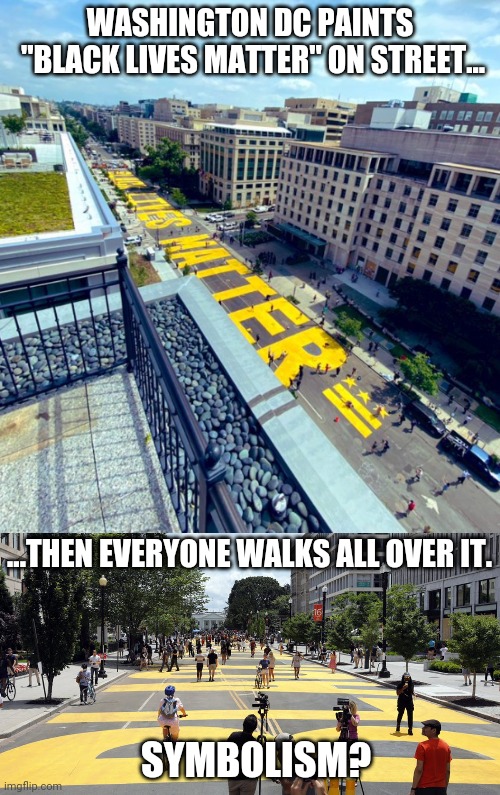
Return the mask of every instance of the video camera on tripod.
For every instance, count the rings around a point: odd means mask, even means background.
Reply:
[[[255,700],[252,704],[252,708],[257,708],[258,712],[261,717],[267,715],[270,706],[269,699],[268,695],[263,692],[259,691],[255,696]]]
[[[341,706],[342,710],[335,713],[338,723],[340,723],[342,729],[347,729],[352,716],[350,709],[349,698],[337,698],[337,708]],[[335,711],[336,707],[333,708]]]

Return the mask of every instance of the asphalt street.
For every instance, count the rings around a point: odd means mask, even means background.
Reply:
[[[57,784],[76,795],[95,789],[107,795],[125,791],[135,792],[145,784],[151,793],[200,793],[200,781],[173,780],[163,777],[156,781],[147,781],[141,774],[140,746],[145,740],[161,739],[161,730],[156,721],[156,711],[166,683],[174,683],[189,716],[181,721],[181,740],[226,740],[232,731],[239,730],[245,716],[253,712],[254,680],[259,652],[253,660],[248,652],[234,652],[227,664],[218,668],[214,683],[209,683],[206,669],[201,683],[196,681],[194,661],[185,658],[180,661],[180,672],[160,673],[157,664],[145,672],[134,671],[98,690],[96,704],[81,707],[77,702],[45,721],[1,742],[0,767],[5,788],[30,782],[31,788]],[[359,736],[372,747],[373,762],[363,773],[362,780],[366,795],[399,795],[408,791],[414,766],[413,754],[420,737],[419,722],[431,717],[439,719],[443,726],[442,738],[451,745],[453,758],[449,795],[497,795],[500,776],[500,734],[498,724],[420,699],[416,700],[414,736],[408,736],[404,720],[400,735],[395,733],[396,694],[372,680],[355,678],[340,667],[336,673],[308,661],[302,663],[299,680],[294,680],[290,657],[276,652],[276,680],[266,692],[270,702],[268,736],[287,731],[297,739],[332,740],[336,737],[334,712],[339,697],[352,697],[357,703],[361,719]],[[203,781],[203,792],[210,794],[227,792],[226,781]],[[280,787],[271,781],[262,781],[262,793],[279,795]]]

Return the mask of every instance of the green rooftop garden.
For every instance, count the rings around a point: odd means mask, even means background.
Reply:
[[[74,229],[68,187],[63,173],[26,173],[4,174],[0,175],[0,238]]]

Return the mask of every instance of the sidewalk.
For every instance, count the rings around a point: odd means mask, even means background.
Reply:
[[[447,701],[445,697],[463,697],[472,693],[472,686],[464,686],[464,677],[460,674],[447,674],[431,670],[423,671],[423,662],[410,662],[408,668],[414,682],[419,683],[415,685],[416,697],[424,699],[448,708],[472,714],[500,724],[500,683],[495,682],[493,687],[489,681],[485,687],[484,680],[484,673],[476,675],[476,700],[486,699],[496,703],[492,706],[481,706],[465,707],[451,701]],[[390,673],[390,677],[381,679],[374,673],[370,674],[363,668],[354,669],[354,664],[349,662],[349,654],[341,652],[337,670],[371,682],[375,682],[384,687],[394,690],[395,682],[400,680],[406,669],[406,665],[403,661],[399,662],[387,658],[387,668]],[[307,657],[310,662],[327,667],[327,663],[323,664],[316,660],[311,660]]]
[[[32,678],[33,686],[29,689],[29,679],[27,673],[16,677],[16,697],[14,701],[8,701],[5,697],[3,707],[0,711],[0,739],[9,737],[36,723],[43,721],[63,709],[76,699],[80,699],[79,686],[76,682],[77,673],[81,668],[81,664],[73,663],[54,679],[52,694],[54,699],[64,699],[60,704],[29,703],[43,698],[44,694],[43,685],[37,686],[35,677]],[[108,658],[106,666],[107,679],[100,679],[96,690],[99,699],[99,692],[107,685],[128,674],[133,667],[119,662],[119,671],[116,670],[116,656],[112,655]],[[45,678],[45,688],[47,688],[47,683]]]

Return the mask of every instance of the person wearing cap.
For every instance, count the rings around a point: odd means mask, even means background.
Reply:
[[[415,754],[417,762],[414,772],[410,795],[446,795],[450,776],[451,750],[447,743],[440,739],[441,723],[437,720],[432,719],[422,722],[422,733],[426,740],[418,745]]]

